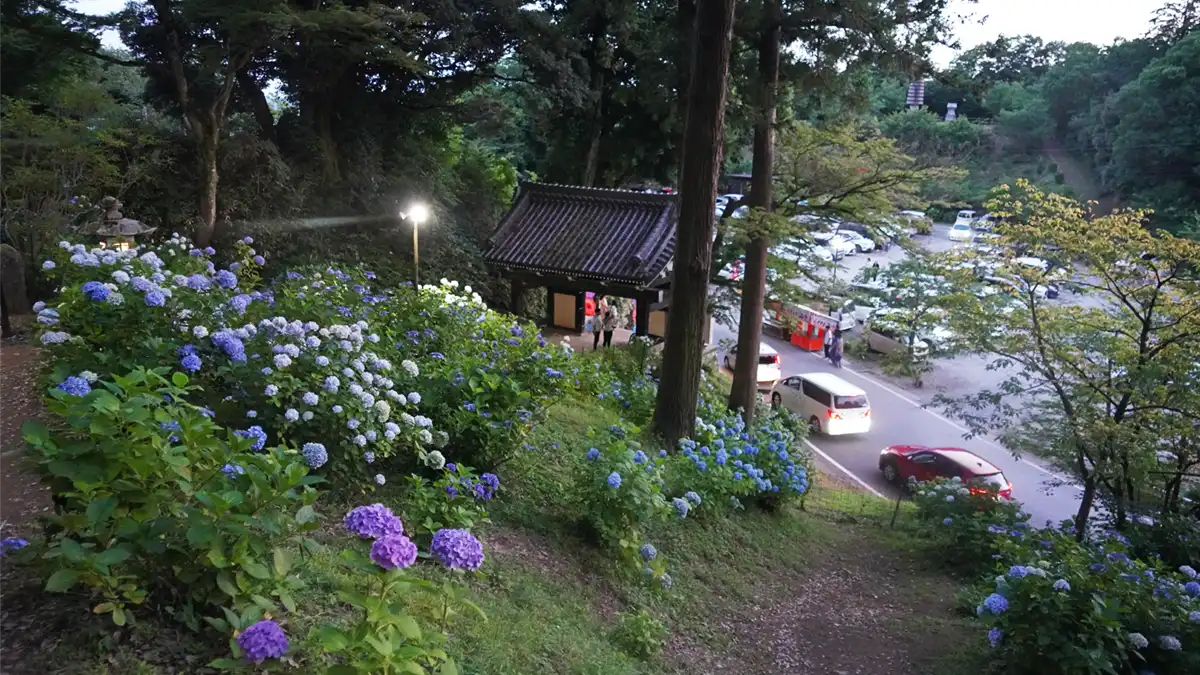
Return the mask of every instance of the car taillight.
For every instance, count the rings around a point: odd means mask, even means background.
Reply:
[[[778,366],[781,362],[781,358],[779,354],[775,354],[772,358],[772,363]]]
[[[840,414],[836,412],[832,409],[827,409],[827,415],[829,419],[841,419]]]
[[[866,417],[870,417],[871,415],[871,409],[869,408],[865,410],[864,415]]]

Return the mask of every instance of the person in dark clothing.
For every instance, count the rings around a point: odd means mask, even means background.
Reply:
[[[842,368],[841,363],[843,355],[843,343],[841,331],[837,330],[834,334],[833,342],[829,348],[829,361],[837,368]]]

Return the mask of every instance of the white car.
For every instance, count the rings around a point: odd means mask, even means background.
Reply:
[[[772,387],[781,379],[781,358],[777,351],[766,343],[760,343],[759,348],[756,381],[761,386]],[[723,361],[725,368],[732,371],[736,365],[737,351],[736,344],[730,351],[725,354]]]
[[[964,224],[962,225],[972,226],[976,220],[976,211],[967,209],[968,210],[961,210],[957,213],[954,225]]]
[[[949,231],[948,236],[951,241],[960,242],[968,242],[972,240],[974,236],[974,232],[970,224],[956,222]]]
[[[864,253],[874,251],[876,247],[874,241],[857,232],[846,230],[842,230],[837,233],[837,237],[843,239],[856,248],[856,252]]]
[[[811,235],[814,240],[832,251],[836,259],[848,255],[852,255],[856,253],[857,249],[854,244],[834,233],[828,232],[816,232]]]
[[[1000,287],[1000,290],[1005,291],[1013,295],[1020,293],[1026,287],[1026,283],[1020,279],[997,276],[985,276],[984,281],[995,286]],[[1058,288],[1054,286],[1048,286],[1040,284],[1034,284],[1032,290],[1034,297],[1040,300],[1057,298],[1059,294]]]
[[[811,433],[819,433],[827,435],[860,434],[869,432],[871,428],[871,407],[865,391],[831,373],[815,372],[788,377],[772,389],[771,402],[775,408],[786,408],[803,419],[807,419]]]

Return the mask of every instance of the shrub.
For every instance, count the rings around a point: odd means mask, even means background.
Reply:
[[[547,406],[564,392],[569,350],[549,345],[533,328],[488,310],[474,292],[445,280],[438,286],[375,288],[370,271],[345,272],[329,267],[292,271],[265,287],[256,287],[262,258],[248,237],[237,243],[229,269],[218,269],[209,250],[192,249],[186,240],[175,236],[163,245],[117,252],[61,242],[52,262],[64,286],[56,307],[38,306],[54,382],[85,370],[103,375],[140,366],[183,368],[204,387],[193,402],[213,408],[218,421],[230,426],[259,425],[272,441],[325,445],[329,465],[322,472],[385,481],[389,469],[413,469],[432,449],[444,449],[476,467],[493,468],[507,459]]]
[[[1129,541],[1130,554],[1146,560],[1159,559],[1168,567],[1188,566],[1200,568],[1200,521],[1195,516],[1172,514],[1160,514],[1154,517],[1143,516],[1136,517],[1124,532]]]
[[[979,591],[980,605],[976,611],[988,627],[988,638],[995,652],[993,663],[1000,672],[1037,672],[1049,675],[1151,672],[1168,675],[1198,672],[1200,665],[1200,590],[1195,571],[1187,567],[1176,572],[1129,557],[1122,537],[1112,535],[1092,544],[1079,544],[1068,531],[1034,530],[1023,537],[1001,537],[998,544],[1005,572]]]
[[[726,412],[712,423],[697,419],[695,438],[680,440],[681,454],[672,458],[669,473],[669,483],[675,492],[687,490],[698,494],[695,507],[703,512],[716,513],[743,508],[745,499],[753,498],[758,505],[774,508],[783,500],[804,496],[808,487],[808,471],[805,456],[795,454],[792,447],[799,426],[792,424],[790,413],[763,411],[753,428],[747,428],[741,416]],[[709,406],[707,413],[713,414],[715,406]]]
[[[493,474],[487,473],[477,477],[466,465],[449,463],[439,468],[440,476],[435,482],[414,474],[408,477],[408,488],[404,494],[405,510],[411,528],[415,528],[413,535],[420,534],[423,540],[442,528],[473,529],[477,524],[489,522],[486,506],[500,488],[499,478]]]
[[[596,534],[600,542],[616,549],[623,560],[650,572],[646,575],[662,580],[665,563],[660,555],[643,556],[641,530],[651,523],[671,517],[685,518],[692,505],[679,497],[669,504],[663,493],[664,458],[658,453],[647,454],[631,436],[638,433],[638,429],[615,425],[606,431],[590,430],[589,437],[595,445],[587,450],[585,467],[576,480],[575,491],[585,521]]]
[[[1002,536],[1024,537],[1029,528],[1028,515],[1022,512],[1019,503],[999,498],[995,493],[970,489],[957,478],[939,480],[917,484],[914,500],[917,510],[917,516],[942,559],[950,563],[981,571],[991,566]]]
[[[620,614],[618,626],[613,634],[613,640],[628,653],[633,656],[644,659],[658,655],[666,645],[667,629],[663,622],[655,618],[647,611],[643,609],[636,612],[624,612]]]
[[[163,372],[141,369],[93,388],[84,378],[74,378],[52,390],[48,408],[66,422],[68,429],[52,435],[37,422],[27,422],[24,434],[39,473],[54,492],[60,508],[50,519],[52,530],[42,557],[48,564],[47,591],[63,592],[82,584],[102,599],[95,612],[110,614],[117,625],[125,624],[128,604],[141,604],[151,592],[194,629],[199,626],[195,612],[230,605],[240,611],[251,602],[268,611],[278,611],[273,597],[294,612],[292,594],[299,581],[292,569],[288,544],[306,544],[305,534],[317,526],[313,507],[319,478],[307,475],[307,468],[294,449],[260,447],[262,441],[251,434],[228,432],[212,422],[210,412],[183,401],[196,390],[180,372],[165,380]]]

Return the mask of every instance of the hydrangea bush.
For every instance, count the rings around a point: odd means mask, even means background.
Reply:
[[[221,424],[236,428],[258,428],[267,440],[311,447],[305,459],[315,469],[385,482],[390,469],[416,467],[436,449],[473,465],[490,468],[504,461],[552,401],[564,392],[569,351],[547,343],[533,328],[486,309],[478,295],[445,280],[438,286],[375,288],[370,271],[328,268],[295,270],[265,286],[259,284],[259,269],[264,260],[249,238],[238,242],[231,264],[218,268],[211,249],[198,250],[177,235],[161,245],[114,251],[62,243],[52,263],[63,287],[54,307],[38,304],[41,342],[50,356],[53,383],[87,370],[103,376],[141,366],[180,368],[202,385],[203,400],[192,401],[212,408]]]
[[[1029,529],[1029,516],[1023,512],[1019,503],[1002,498],[992,492],[971,489],[958,478],[943,478],[914,485],[913,501],[917,509],[917,516],[927,537],[936,542],[943,559],[951,564],[964,566],[979,571],[989,568],[993,562],[999,535],[1024,536]]]
[[[646,453],[632,437],[637,435],[638,429],[615,425],[604,431],[590,430],[589,437],[594,446],[586,450],[584,468],[576,479],[577,500],[586,523],[595,533],[601,542],[616,549],[622,559],[642,570],[644,575],[666,585],[671,583],[665,579],[665,561],[653,547],[643,550],[642,531],[650,523],[674,518],[683,519],[694,505],[683,498],[668,500],[663,491],[666,460],[660,453]]]
[[[1200,576],[1192,567],[1167,568],[1160,563],[1150,564],[1129,555],[1127,538],[1113,531],[1085,544],[1076,541],[1071,527],[992,533],[1000,574],[979,590],[978,615],[984,623],[996,665],[1006,672],[1034,672],[1050,674],[1149,673],[1172,675],[1200,672]]]
[[[446,463],[439,468],[440,477],[432,481],[419,475],[408,476],[408,487],[404,495],[404,510],[410,524],[424,541],[442,528],[472,529],[479,524],[489,522],[486,507],[500,489],[499,477],[489,472],[477,477],[470,467],[460,464]]]
[[[253,449],[257,441],[220,428],[211,418],[211,411],[184,402],[195,391],[181,372],[168,381],[163,373],[141,369],[110,382],[87,383],[77,388],[52,388],[49,409],[64,421],[66,428],[52,434],[34,420],[25,424],[24,434],[37,470],[54,492],[58,505],[42,557],[48,564],[47,590],[61,592],[82,585],[102,600],[95,612],[110,613],[117,625],[125,624],[128,606],[140,604],[152,593],[194,629],[199,627],[199,615],[211,620],[215,607],[266,604],[275,612],[274,598],[294,612],[292,594],[299,580],[292,572],[289,545],[306,544],[306,534],[316,528],[314,478],[297,451],[281,447]]]
[[[698,493],[701,499],[696,506],[703,512],[720,512],[743,508],[743,500],[750,498],[760,505],[775,508],[781,500],[802,497],[808,490],[808,472],[804,456],[797,457],[793,450],[794,434],[783,427],[783,417],[776,415],[764,415],[752,428],[748,428],[740,415],[726,413],[711,423],[697,418],[695,437],[680,440],[680,454],[671,461],[668,482],[676,491],[689,490]]]

